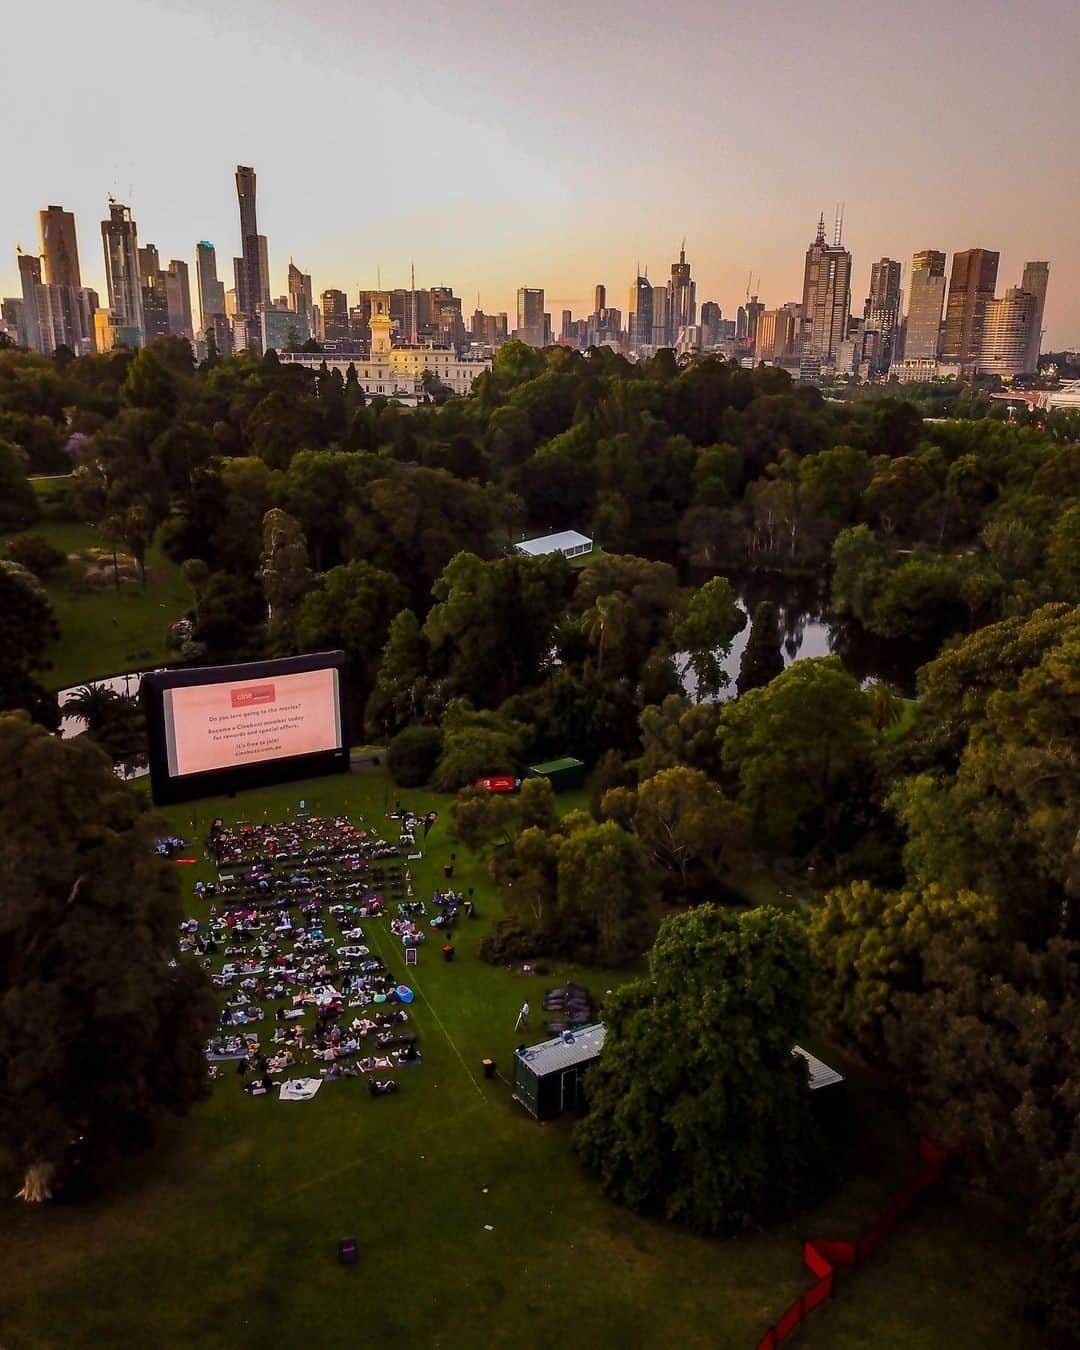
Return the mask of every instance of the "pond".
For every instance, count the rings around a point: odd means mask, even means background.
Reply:
[[[935,656],[934,648],[904,640],[891,641],[874,637],[853,621],[838,617],[829,611],[827,589],[817,578],[794,579],[776,572],[727,573],[740,607],[748,616],[748,622],[735,639],[724,665],[730,684],[719,694],[722,700],[733,697],[742,657],[750,636],[749,617],[758,603],[767,599],[776,605],[785,667],[803,658],[836,655],[860,682],[876,679],[886,680],[906,696],[914,695],[917,668]],[[691,569],[685,580],[699,586],[718,573],[704,569]],[[694,674],[682,667],[682,683],[689,697],[695,696]]]

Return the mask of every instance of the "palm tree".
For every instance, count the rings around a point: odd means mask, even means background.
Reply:
[[[64,716],[71,716],[83,721],[91,733],[100,732],[108,721],[114,705],[120,697],[114,690],[103,684],[87,684],[76,690],[61,706],[61,711]]]

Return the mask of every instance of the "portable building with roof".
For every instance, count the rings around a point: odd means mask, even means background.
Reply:
[[[560,1036],[530,1047],[520,1047],[515,1051],[511,1094],[536,1120],[546,1120],[584,1105],[583,1080],[585,1072],[599,1057],[604,1042],[605,1025],[598,1023],[564,1033]]]
[[[575,530],[567,530],[535,538],[521,541],[515,546],[517,552],[530,556],[537,557],[559,552],[568,559],[585,555],[593,550],[593,540]]]
[[[584,786],[585,766],[583,762],[571,757],[564,757],[559,759],[529,766],[528,772],[530,776],[546,777],[555,793],[579,789]]]

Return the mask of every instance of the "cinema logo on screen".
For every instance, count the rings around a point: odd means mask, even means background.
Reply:
[[[243,688],[230,690],[231,707],[236,708],[245,708],[258,705],[273,704],[277,698],[274,684],[264,684]]]

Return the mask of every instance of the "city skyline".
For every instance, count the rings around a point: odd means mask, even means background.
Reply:
[[[313,278],[314,293],[386,286],[408,286],[411,263],[425,287],[445,283],[489,312],[513,312],[519,287],[544,287],[548,312],[589,313],[598,280],[623,305],[639,258],[654,285],[664,281],[684,233],[701,304],[710,299],[733,317],[751,270],[770,310],[799,297],[802,258],[816,214],[846,201],[845,244],[853,253],[852,305],[861,306],[876,258],[908,260],[921,249],[999,251],[1001,277],[1016,280],[1030,258],[1049,258],[1055,273],[1044,315],[1045,350],[1080,343],[1080,263],[1075,242],[1077,183],[1059,167],[1068,145],[1040,120],[1048,88],[1056,88],[1054,126],[1066,127],[1079,107],[1066,56],[1080,23],[1072,9],[1043,1],[1017,14],[999,5],[984,5],[972,34],[973,60],[956,69],[947,40],[971,9],[945,3],[887,33],[895,73],[921,108],[916,124],[875,81],[861,89],[857,66],[881,45],[878,20],[849,5],[827,4],[811,14],[768,3],[750,13],[685,3],[664,14],[600,3],[567,52],[556,13],[545,18],[520,5],[471,7],[454,25],[436,25],[426,2],[394,14],[328,0],[316,23],[295,3],[237,4],[227,25],[205,0],[140,5],[138,32],[165,42],[176,62],[195,61],[203,85],[257,52],[267,92],[287,75],[285,100],[249,100],[217,128],[198,99],[161,100],[152,63],[129,65],[131,118],[85,115],[86,73],[108,52],[105,28],[84,8],[61,0],[56,99],[26,120],[8,154],[7,189],[0,200],[0,293],[20,294],[14,246],[37,250],[37,212],[56,202],[77,216],[83,283],[105,293],[104,267],[92,236],[110,191],[132,208],[141,236],[195,270],[195,245],[208,239],[218,250],[218,277],[231,285],[231,259],[243,253],[233,180],[237,164],[255,164],[259,175],[259,233],[269,240],[270,292],[286,294],[289,258]],[[746,112],[748,82],[798,73],[815,58],[815,118],[825,154],[805,154],[806,119],[795,84],[768,119]],[[613,74],[612,97],[648,69],[656,97],[615,99],[610,117],[579,78],[589,66]],[[670,24],[681,19],[704,63],[678,83]],[[843,110],[858,95],[862,125],[875,125],[874,106],[892,119],[878,145]],[[322,108],[356,121],[357,137],[317,132]],[[1008,74],[1013,96],[997,114],[987,91]],[[15,70],[13,97],[33,104],[32,76]],[[39,40],[22,12],[6,26],[31,46]],[[949,138],[948,125],[964,126],[963,142]],[[1041,21],[1055,39],[1035,42]],[[653,184],[645,210],[640,186]],[[529,70],[516,58],[529,46]]]

